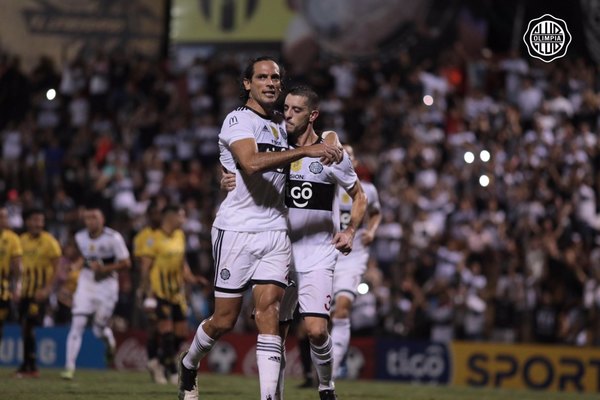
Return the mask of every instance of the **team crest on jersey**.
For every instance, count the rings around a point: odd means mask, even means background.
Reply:
[[[150,238],[148,238],[146,242],[146,245],[149,246],[153,246],[154,242],[154,239]]]
[[[342,198],[342,202],[345,203],[349,203],[351,199],[349,195],[347,193],[343,193]]]
[[[221,279],[226,280],[228,280],[229,279],[231,275],[229,270],[227,269],[223,269],[220,273],[220,275]]]
[[[94,244],[90,244],[89,249],[90,252],[94,252],[95,250],[95,246]]]
[[[318,174],[322,172],[323,170],[323,166],[320,162],[316,161],[315,161],[310,164],[309,169],[313,174]]]
[[[275,139],[279,140],[279,133],[276,127],[272,126],[270,126],[272,132],[274,137],[275,137]]]
[[[298,172],[301,170],[302,166],[302,159],[292,162],[290,168],[292,172]]]

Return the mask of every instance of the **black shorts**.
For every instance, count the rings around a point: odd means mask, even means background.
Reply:
[[[0,300],[0,323],[7,321],[10,315],[11,309],[11,302],[8,300]]]
[[[19,305],[19,321],[22,323],[27,321],[36,325],[40,325],[42,324],[46,309],[46,302],[39,302],[32,298],[21,298]]]
[[[158,321],[165,320],[170,320],[174,322],[178,322],[186,320],[184,308],[181,303],[177,303],[165,300],[166,299],[157,298],[156,317]]]

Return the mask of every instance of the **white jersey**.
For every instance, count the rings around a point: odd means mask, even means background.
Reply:
[[[287,210],[284,204],[284,188],[286,176],[283,168],[247,175],[237,165],[230,147],[236,141],[249,138],[255,139],[259,152],[286,151],[288,147],[287,136],[283,122],[274,122],[266,116],[261,115],[246,107],[239,107],[226,117],[219,135],[220,159],[222,166],[230,172],[235,172],[236,178],[236,188],[229,192],[220,206],[213,224],[214,227],[225,230],[248,232],[257,232],[287,229],[286,218]]]
[[[305,157],[292,163],[289,172],[286,191],[286,204],[289,209],[289,234],[292,245],[293,263],[296,271],[305,272],[319,268],[329,258],[338,256],[332,241],[333,235],[339,225],[338,212],[334,212],[334,202],[338,185],[345,190],[350,190],[356,183],[358,179],[351,162],[345,152],[341,163],[325,166],[316,158]]]
[[[95,282],[94,272],[88,267],[88,262],[94,260],[100,260],[105,264],[109,264],[124,260],[129,259],[130,255],[122,235],[118,232],[106,226],[97,238],[91,238],[87,230],[85,229],[78,231],[75,236],[76,244],[84,260],[84,266],[80,273],[79,281]],[[117,281],[117,274],[114,270],[109,276],[101,281],[112,280]]]
[[[337,192],[340,216],[340,229],[342,230],[346,229],[351,219],[352,198],[340,187]],[[370,214],[377,211],[381,212],[381,208],[376,187],[372,183],[366,182],[361,182],[364,191],[368,201],[365,216],[365,220],[367,219]],[[357,230],[354,239],[351,253],[348,254],[347,258],[352,258],[359,257],[365,253],[368,254],[368,250],[363,244],[361,238],[366,229],[364,220]]]

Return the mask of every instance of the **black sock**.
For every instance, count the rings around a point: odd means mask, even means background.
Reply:
[[[310,351],[310,343],[307,335],[298,341],[299,348],[300,352],[300,356],[304,377],[307,379],[312,379],[312,361]]]
[[[173,332],[169,332],[160,335],[161,347],[162,354],[161,355],[161,361],[164,366],[168,372],[172,374],[177,372],[175,361],[175,336]]]

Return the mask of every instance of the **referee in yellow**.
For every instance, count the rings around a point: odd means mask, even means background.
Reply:
[[[16,373],[16,377],[38,377],[39,373],[36,364],[36,344],[34,332],[34,327],[42,324],[45,314],[49,296],[53,288],[55,273],[61,254],[61,248],[57,240],[48,232],[44,230],[45,222],[44,212],[40,209],[25,210],[23,217],[27,231],[20,236],[21,244],[23,251],[23,267],[21,291],[21,299],[19,305],[19,320],[22,328],[23,350],[23,362]]]
[[[202,277],[193,275],[185,259],[185,233],[181,230],[186,218],[184,209],[178,205],[168,205],[162,211],[162,219],[160,229],[154,236],[154,244],[142,257],[142,270],[141,283],[146,299],[156,299],[156,307],[157,327],[159,339],[159,353],[161,364],[165,367],[166,377],[170,383],[177,384],[176,354],[181,344],[188,336],[188,328],[186,318],[187,307],[184,289],[184,281],[194,284],[206,284],[206,280]]]

